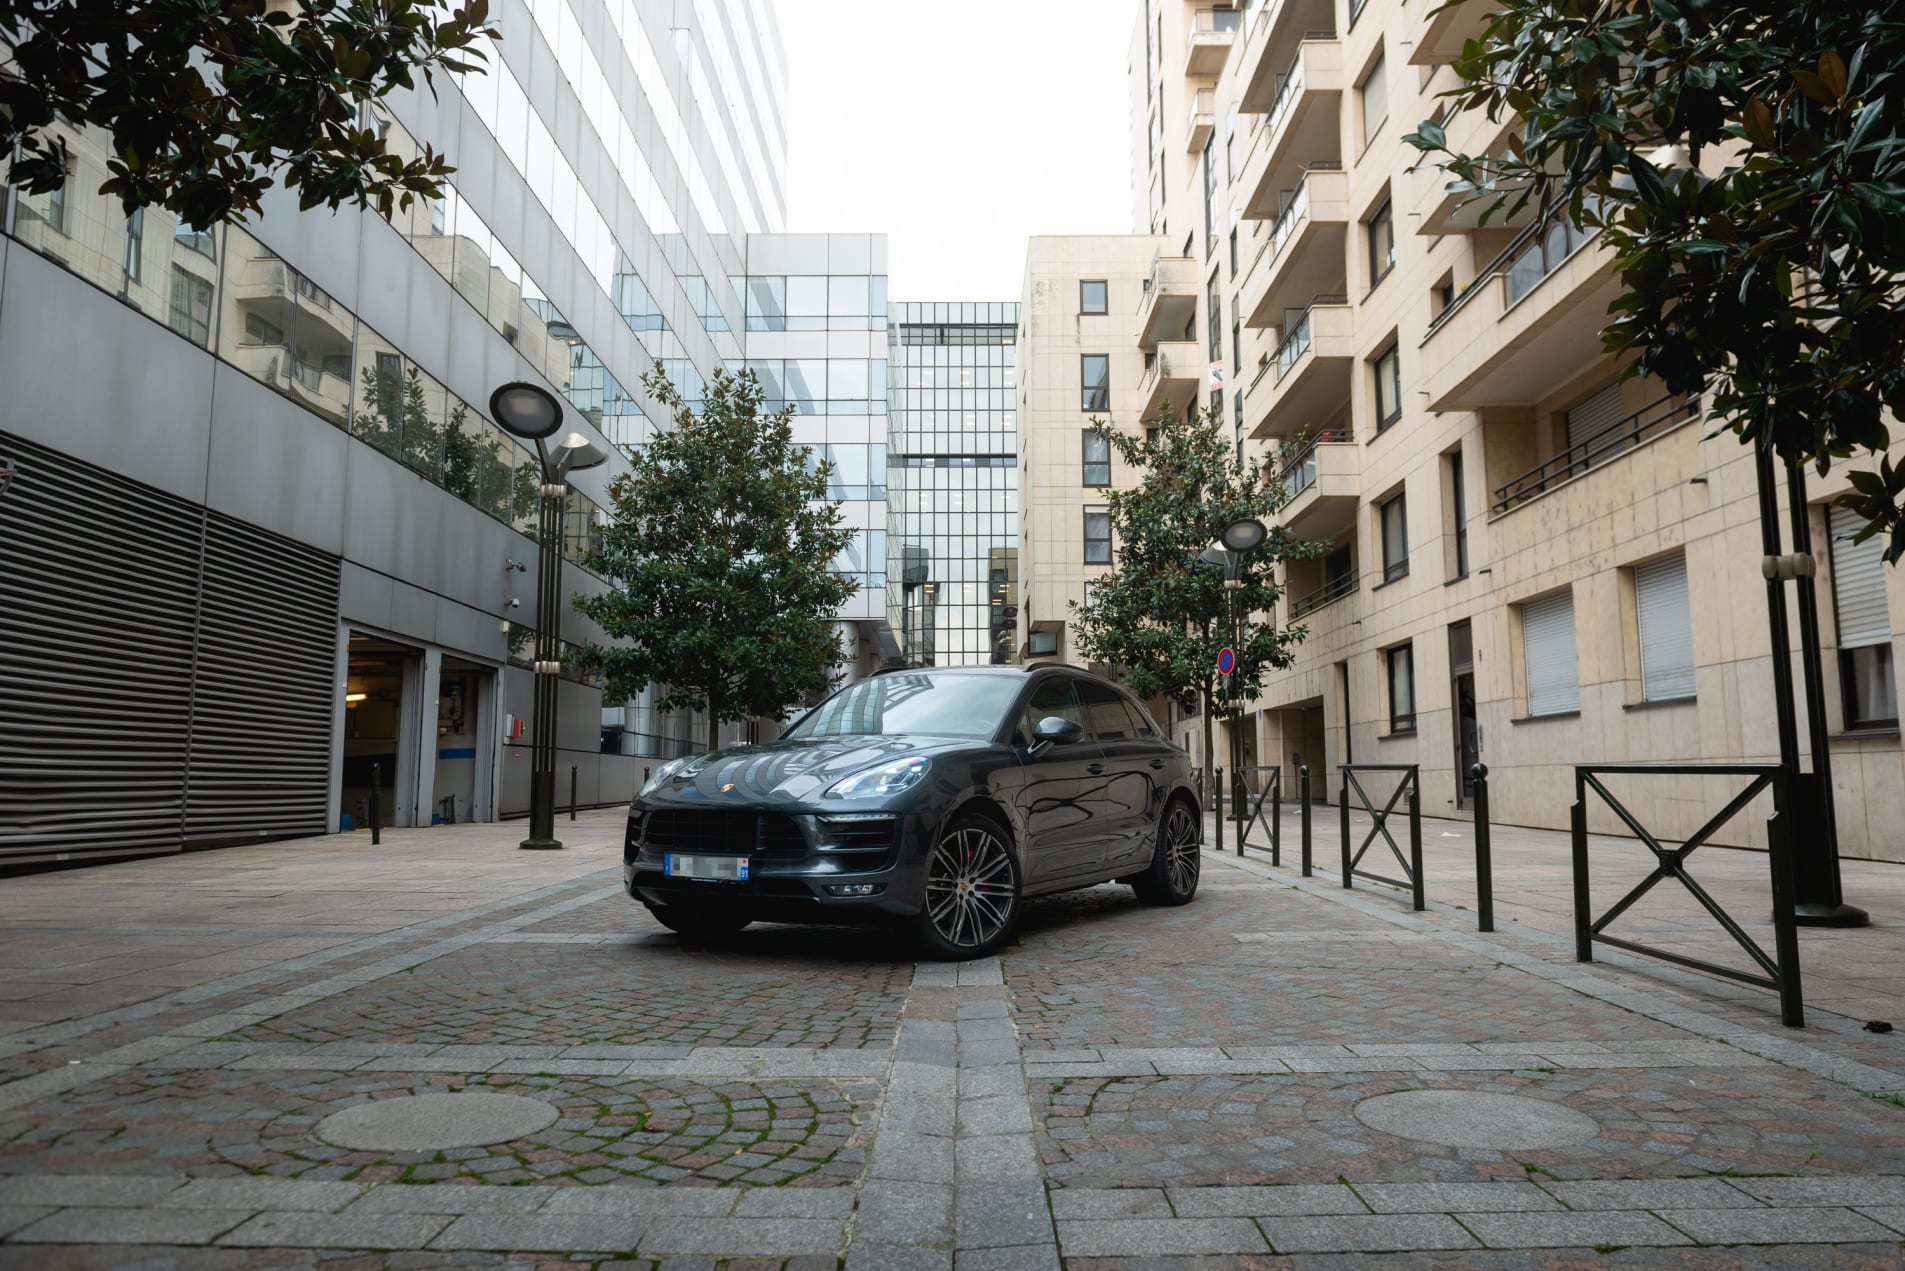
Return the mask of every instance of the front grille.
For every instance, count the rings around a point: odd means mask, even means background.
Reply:
[[[807,842],[793,818],[780,814],[733,810],[693,809],[653,809],[645,815],[640,832],[650,852],[727,853],[769,856],[797,856],[806,854]]]

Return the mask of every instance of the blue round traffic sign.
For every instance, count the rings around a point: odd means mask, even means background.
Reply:
[[[1227,675],[1231,674],[1235,668],[1235,656],[1232,648],[1226,647],[1220,650],[1217,659],[1217,667],[1220,674]]]

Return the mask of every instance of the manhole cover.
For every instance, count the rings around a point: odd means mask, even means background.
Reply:
[[[1530,1149],[1569,1146],[1587,1141],[1599,1135],[1599,1125],[1587,1115],[1557,1103],[1520,1096],[1453,1090],[1413,1090],[1371,1097],[1357,1104],[1353,1112],[1359,1121],[1374,1129],[1403,1138],[1454,1147],[1506,1149]]]
[[[357,1150],[392,1151],[426,1151],[490,1145],[514,1140],[544,1129],[559,1119],[558,1108],[546,1102],[526,1097],[479,1093],[407,1095],[354,1106],[322,1119],[315,1128],[316,1137],[331,1145]]]

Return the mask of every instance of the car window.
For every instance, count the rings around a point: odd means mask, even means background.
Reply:
[[[1015,745],[1030,745],[1038,721],[1049,716],[1057,716],[1083,725],[1084,721],[1074,687],[1075,681],[1071,676],[1051,675],[1039,682],[1035,687],[1021,716],[1014,738]]]
[[[1086,680],[1079,683],[1079,691],[1085,712],[1087,733],[1092,740],[1103,742],[1130,740],[1133,736],[1132,723],[1119,693],[1111,686]]]
[[[1134,737],[1149,739],[1157,739],[1161,734],[1142,705],[1130,697],[1120,697],[1130,719]]]
[[[805,716],[784,735],[797,738],[854,735],[891,735],[914,733],[978,738],[993,737],[1022,685],[1008,675],[936,675],[924,672],[897,672],[870,677],[843,688]]]

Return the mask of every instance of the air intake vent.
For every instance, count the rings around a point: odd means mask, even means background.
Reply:
[[[644,840],[651,852],[673,851],[773,855],[805,855],[807,843],[794,819],[785,815],[737,810],[655,809],[648,812],[642,829]]]

